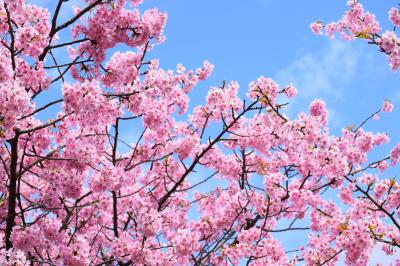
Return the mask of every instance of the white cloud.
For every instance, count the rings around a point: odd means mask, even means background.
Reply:
[[[327,96],[340,99],[342,97],[343,87],[349,80],[354,77],[356,66],[360,58],[361,54],[359,50],[354,44],[330,40],[326,48],[304,55],[292,63],[285,69],[276,74],[277,81],[283,85],[291,82],[298,88],[300,97],[304,99],[308,99]]]
[[[327,40],[327,45],[321,49],[310,53],[306,53],[275,75],[277,82],[282,86],[292,83],[296,86],[299,92],[298,97],[286,108],[286,112],[291,118],[300,111],[305,111],[312,99],[319,98],[333,100],[341,100],[344,94],[344,90],[355,76],[357,65],[361,58],[361,51],[354,43],[338,41],[339,40]],[[331,125],[336,126],[341,124],[340,112],[336,111],[333,105],[328,103],[330,113],[329,120]]]

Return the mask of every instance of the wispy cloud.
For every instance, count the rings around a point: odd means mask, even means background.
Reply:
[[[379,263],[381,263],[383,265],[388,265],[395,264],[396,260],[396,255],[394,256],[390,256],[383,252],[380,246],[376,246],[373,251],[370,258],[370,265],[376,265]]]
[[[271,0],[259,0],[259,3],[262,5],[266,6],[270,4]]]
[[[328,97],[342,98],[343,88],[347,82],[353,78],[355,74],[356,66],[361,54],[355,45],[351,43],[346,43],[339,41],[329,41],[327,47],[309,54],[304,55],[292,63],[286,68],[276,74],[276,78],[281,84],[285,84],[291,82],[299,89],[300,97],[306,99],[321,97]]]
[[[343,99],[346,89],[355,77],[357,68],[362,54],[359,48],[356,44],[334,40],[328,40],[326,46],[318,50],[303,54],[284,69],[276,73],[275,78],[282,87],[289,83],[293,83],[297,87],[299,94],[295,101],[286,109],[286,113],[291,117],[300,111],[307,111],[306,108],[312,99],[321,98],[325,100],[337,101]],[[329,115],[330,124],[335,127],[341,125],[341,121],[340,114],[330,102],[328,101]]]

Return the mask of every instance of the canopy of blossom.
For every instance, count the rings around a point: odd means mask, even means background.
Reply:
[[[400,187],[397,178],[385,179],[380,175],[400,161],[400,145],[394,146],[390,154],[383,158],[370,158],[369,154],[375,147],[389,141],[387,134],[367,132],[361,126],[381,112],[390,112],[394,106],[388,101],[358,127],[343,129],[341,136],[331,136],[328,129],[327,107],[320,98],[311,102],[308,109],[292,121],[283,113],[288,98],[296,97],[297,91],[293,85],[280,86],[270,78],[260,77],[249,85],[246,100],[238,97],[239,84],[227,81],[210,89],[204,104],[188,111],[188,92],[212,73],[213,65],[206,61],[202,67],[189,71],[179,64],[175,70],[161,70],[157,59],[148,59],[146,53],[163,42],[167,14],[154,9],[139,11],[140,0],[86,0],[86,6],[74,8],[74,16],[61,23],[58,17],[65,7],[64,0],[58,0],[51,17],[48,10],[20,0],[2,0],[0,4],[0,171],[0,264],[7,265],[235,265],[242,263],[253,265],[334,265],[342,255],[348,265],[366,265],[374,248],[378,246],[388,255],[396,255],[400,246]],[[317,21],[310,26],[313,32],[331,37],[337,33],[344,39],[364,39],[386,54],[391,68],[395,70],[400,66],[400,40],[394,31],[382,31],[373,14],[366,12],[358,1],[348,1],[349,9],[339,21],[327,24]],[[289,251],[279,242],[279,232],[299,230],[308,232],[308,243]],[[51,89],[53,84],[61,81],[62,98],[37,107],[36,97]],[[141,125],[135,143],[128,143],[119,137],[121,123],[136,123]],[[228,185],[199,193],[199,185],[223,179]],[[52,119],[44,121],[38,117],[44,111],[57,105],[61,106]],[[400,10],[394,7],[388,14],[394,26],[400,26]],[[108,59],[106,52],[120,43],[130,48],[126,51],[115,52]],[[69,60],[55,57],[53,51],[67,47]],[[338,200],[327,199],[323,194],[330,189],[339,191]],[[200,169],[206,169],[209,174],[193,182],[190,178]],[[71,39],[61,38],[60,32],[71,30]],[[306,227],[297,225],[300,220],[310,221]],[[188,212],[194,209],[197,215],[189,219]]]

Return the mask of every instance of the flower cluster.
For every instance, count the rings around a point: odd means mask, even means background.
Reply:
[[[363,5],[358,2],[360,1],[349,0],[348,3],[350,10],[345,12],[342,18],[338,21],[325,24],[325,25],[320,21],[313,22],[310,26],[313,33],[320,35],[325,31],[326,35],[332,39],[337,32],[344,40],[350,40],[358,38],[367,40],[371,44],[379,46],[380,50],[385,53],[388,57],[390,67],[394,70],[398,69],[400,65],[400,41],[395,31],[385,31],[384,33],[380,34],[381,29],[379,23],[376,19],[375,15],[367,11],[365,11]],[[400,25],[400,13],[399,8],[392,7],[389,12],[389,19],[395,27]]]
[[[232,81],[211,87],[203,104],[189,110],[189,96],[193,87],[210,76],[214,66],[206,60],[200,68],[189,70],[179,63],[175,69],[162,69],[157,59],[147,59],[149,51],[164,40],[163,30],[167,15],[154,8],[141,12],[137,7],[142,0],[118,0],[112,1],[86,0],[83,7],[75,7],[73,17],[59,25],[56,15],[64,11],[66,1],[58,1],[54,12],[19,1],[3,0],[0,6],[0,38],[3,44],[0,51],[0,264],[5,265],[216,265],[293,265],[303,261],[309,265],[335,265],[343,254],[348,265],[367,265],[373,249],[379,246],[388,255],[397,255],[400,239],[400,183],[386,171],[400,162],[400,143],[385,157],[373,161],[372,153],[376,147],[390,142],[387,134],[369,132],[360,127],[347,127],[337,136],[331,136],[328,126],[328,107],[322,99],[311,100],[308,110],[291,119],[285,115],[285,101],[298,95],[293,83],[281,88],[273,79],[262,76],[249,84],[246,99],[240,99],[239,83]],[[315,34],[338,32],[345,39],[364,38],[376,43],[391,58],[393,68],[397,68],[398,38],[394,32],[387,32],[379,36],[380,27],[372,14],[365,11],[359,1],[349,1],[350,9],[340,21],[331,24],[313,23],[310,27]],[[293,243],[297,247],[291,252],[280,240],[280,233],[298,231],[305,241]],[[399,9],[391,9],[390,18],[394,25],[399,25]],[[392,112],[393,104],[386,100],[378,112]],[[59,62],[57,49],[64,49],[70,55]],[[71,28],[72,41],[59,32]],[[43,103],[43,98],[50,95],[61,97]],[[121,51],[113,50],[118,44],[128,48]]]

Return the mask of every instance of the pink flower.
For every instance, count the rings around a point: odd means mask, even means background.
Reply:
[[[11,71],[8,65],[6,64],[0,63],[0,83],[5,82],[11,75]]]
[[[390,153],[390,157],[392,164],[392,165],[396,165],[400,160],[400,143],[398,144],[392,149]]]
[[[293,85],[291,82],[284,90],[285,95],[289,98],[295,97],[297,94],[297,90]]]
[[[214,64],[213,66],[210,62],[207,61],[204,61],[203,66],[204,64],[203,68],[198,68],[196,71],[197,74],[199,79],[201,80],[205,80],[206,79],[211,75],[214,68]]]
[[[400,26],[400,9],[398,8],[394,8],[394,7],[390,9],[389,14],[389,20],[396,26]]]
[[[279,86],[273,79],[264,77],[265,76],[261,76],[255,81],[250,82],[249,87],[248,97],[252,99],[254,99],[258,97],[268,97],[270,102],[273,104],[279,92]]]
[[[386,134],[347,129],[336,137],[331,135],[327,126],[328,111],[324,100],[316,99],[310,103],[309,114],[303,112],[292,120],[285,113],[285,99],[296,96],[297,90],[291,83],[281,90],[274,80],[262,76],[249,85],[248,99],[240,99],[238,82],[226,82],[209,90],[204,104],[193,108],[188,114],[190,90],[212,73],[214,66],[206,61],[202,67],[190,71],[179,65],[174,69],[162,69],[158,59],[151,58],[150,50],[163,40],[163,30],[167,15],[154,8],[143,12],[135,8],[142,0],[102,1],[85,0],[89,6],[99,4],[72,24],[71,39],[62,34],[49,38],[51,19],[48,10],[31,5],[24,0],[4,0],[0,8],[0,28],[3,44],[0,48],[0,145],[0,177],[0,192],[7,197],[0,201],[0,217],[2,221],[0,265],[23,265],[37,262],[58,265],[82,265],[111,263],[147,265],[237,264],[252,257],[252,265],[295,265],[301,257],[308,265],[335,265],[342,250],[348,265],[366,265],[377,237],[387,240],[385,252],[390,253],[394,240],[400,244],[400,233],[386,218],[388,213],[399,219],[400,189],[395,178],[383,179],[378,171],[369,168],[385,171],[391,161],[393,165],[400,162],[400,142],[390,153],[390,159],[375,161],[369,153],[377,146],[389,142]],[[344,39],[375,37],[374,44],[387,54],[393,70],[400,66],[399,37],[391,30],[378,36],[379,26],[373,14],[366,12],[356,0],[348,1],[350,9],[339,21],[323,26],[321,22],[312,23],[311,28],[315,34],[339,35]],[[297,220],[308,227],[308,243],[293,256],[288,254],[275,231],[297,230]],[[46,95],[34,98],[50,86],[62,92],[62,99],[46,103]],[[51,47],[72,43],[67,51],[70,61],[58,52],[50,53]],[[11,199],[17,202],[13,220],[9,223],[8,203],[12,203]],[[383,112],[391,112],[394,106],[387,100],[382,107]],[[62,71],[66,75],[58,80],[62,85],[50,83]],[[40,61],[38,57],[49,44],[49,53]],[[399,13],[392,11],[391,18],[397,24]],[[10,48],[16,49],[10,61]],[[75,15],[86,10],[75,8]],[[12,31],[8,30],[10,16]],[[11,45],[13,31],[15,44]],[[11,242],[12,248],[4,248]]]
[[[381,171],[382,172],[386,170],[388,166],[387,162],[386,161],[382,161],[380,162],[376,165],[377,169]]]
[[[385,100],[384,104],[382,106],[381,111],[384,112],[392,112],[393,108],[393,104],[388,100]]]
[[[327,111],[326,109],[326,105],[324,101],[319,99],[316,99],[312,101],[309,107],[310,114],[313,116],[321,116],[326,115]]]
[[[311,29],[314,34],[318,35],[322,35],[322,32],[323,26],[322,22],[318,21],[311,23],[310,26]]]

